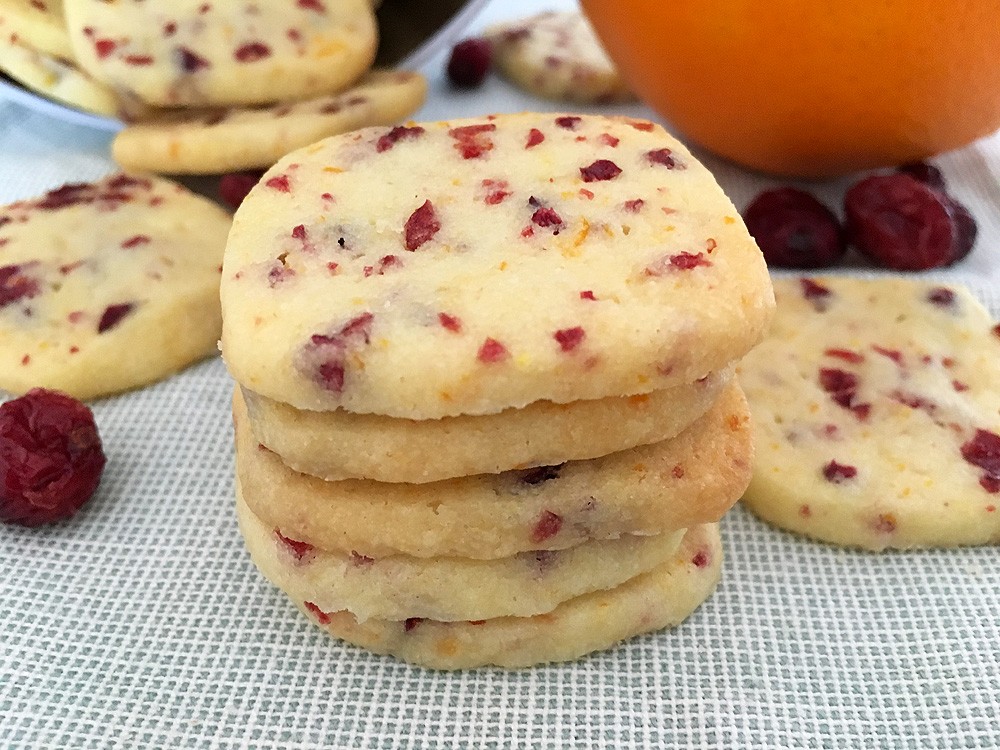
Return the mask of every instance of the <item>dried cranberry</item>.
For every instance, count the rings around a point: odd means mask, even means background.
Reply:
[[[36,526],[70,517],[91,498],[100,481],[105,462],[105,457],[92,413],[87,406],[65,394],[45,389],[33,389],[23,396],[0,406],[0,521],[28,526]]]
[[[221,199],[234,210],[238,208],[249,193],[263,175],[263,171],[249,171],[226,174],[222,176],[219,181],[218,192]]]
[[[926,162],[913,162],[901,165],[897,169],[898,172],[908,175],[942,193],[946,191],[946,182],[940,169]]]
[[[544,541],[558,534],[562,526],[563,520],[559,515],[547,510],[543,510],[538,519],[532,531],[531,540],[536,543]]]
[[[907,174],[895,173],[867,177],[851,187],[845,195],[846,224],[849,237],[858,250],[882,266],[898,270],[922,270],[946,265],[953,260],[956,234],[956,223],[946,197],[932,188]]]
[[[431,239],[441,228],[441,223],[430,200],[426,201],[410,215],[404,225],[405,241],[405,248],[411,252],[416,250]]]
[[[794,188],[781,188],[762,192],[745,208],[744,219],[750,233],[756,240],[769,267],[812,268],[828,266],[837,262],[846,251],[845,237],[837,217],[811,194]]]
[[[460,88],[475,88],[481,85],[490,69],[492,58],[492,46],[488,40],[481,38],[470,38],[457,43],[451,53],[446,69],[450,82]]]
[[[974,246],[978,233],[978,224],[966,206],[950,196],[945,196],[948,207],[951,212],[954,226],[954,232],[952,254],[949,264],[954,263],[966,257]]]
[[[581,167],[580,172],[584,182],[605,181],[614,179],[623,172],[614,162],[604,159],[600,159],[595,161],[587,167]]]
[[[822,473],[827,480],[834,484],[840,484],[847,480],[854,478],[857,474],[857,468],[853,466],[841,464],[834,460],[832,460],[823,467]]]

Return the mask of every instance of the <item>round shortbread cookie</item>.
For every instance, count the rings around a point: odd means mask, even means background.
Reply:
[[[416,617],[445,621],[476,620],[507,616],[527,617],[548,612],[564,601],[591,592],[612,588],[667,561],[675,554],[685,530],[649,537],[628,536],[618,540],[594,541],[559,551],[525,552],[513,557],[491,560],[474,560],[454,557],[422,559],[399,555],[377,558],[325,551],[285,537],[255,516],[241,499],[237,488],[237,515],[247,548],[258,569],[267,570],[269,579],[296,601],[311,601],[323,611],[347,610],[360,622],[368,619],[401,620]]]
[[[592,540],[615,539],[627,534],[654,535],[716,521],[734,504],[749,482],[752,450],[749,417],[744,397],[737,386],[730,386],[706,415],[674,439],[600,458],[495,475],[481,475],[425,484],[388,484],[362,480],[330,482],[292,471],[275,455],[254,441],[238,390],[233,401],[236,430],[236,468],[246,503],[260,519],[289,538],[329,550],[341,550],[376,558],[398,554],[420,557],[501,558],[539,549],[564,549]]]
[[[322,412],[300,410],[243,390],[255,439],[279,455],[291,469],[329,480],[361,478],[385,482],[427,483],[451,478],[549,465],[597,457],[674,437],[706,412],[732,378],[731,368],[697,382],[640,395],[556,404],[545,400],[491,415],[447,417],[436,420],[409,420],[335,410]]]
[[[606,53],[588,21],[580,12],[562,12],[548,11],[521,20],[494,25],[483,33],[492,44],[494,61],[497,68],[507,79],[527,92],[548,99],[586,104],[635,101],[636,97]]]
[[[331,138],[286,156],[263,177],[238,210],[228,244],[222,285],[224,358],[236,381],[261,395],[302,409],[347,411],[416,419],[495,412],[541,400],[564,402],[643,393],[697,380],[742,356],[764,333],[772,312],[773,296],[764,260],[735,210],[709,173],[679,143],[653,123],[610,117],[520,114],[356,132]]]
[[[72,107],[107,116],[113,117],[119,115],[119,102],[114,92],[68,62],[28,47],[11,39],[9,34],[1,34],[0,39],[0,71],[33,91]]]
[[[263,3],[246,0],[215,0],[210,4],[195,0],[126,0],[110,3],[103,0],[65,0],[65,14],[75,55],[81,67],[116,90],[128,91],[150,104],[162,106],[259,104],[308,98],[340,91],[359,78],[372,64],[377,46],[377,28],[370,0],[273,0]]]
[[[120,174],[93,183],[66,185],[41,197],[0,207],[0,246],[4,265],[0,269],[0,387],[17,394],[38,386],[62,390],[80,399],[100,396],[150,383],[214,352],[221,323],[217,292],[222,256],[230,219],[220,207],[172,182]]]
[[[508,668],[521,668],[543,663],[574,660],[592,652],[606,649],[627,638],[679,624],[713,593],[721,574],[723,550],[717,525],[705,525],[689,530],[672,560],[615,588],[583,595],[563,603],[549,613],[526,618],[505,617],[467,622],[442,622],[413,618],[402,621],[372,620],[360,623],[347,612],[325,612],[309,600],[292,600],[308,618],[335,637],[378,653],[391,655],[411,663],[437,669],[458,669],[492,665]]]
[[[418,73],[403,71],[374,71],[344,92],[315,99],[254,109],[237,109],[207,114],[172,113],[159,120],[143,121],[119,132],[112,144],[112,156],[124,169],[180,174],[214,174],[253,168],[267,168],[288,152],[327,137],[367,126],[390,124],[404,118],[422,105],[426,94],[426,80]]]
[[[73,60],[73,53],[63,12],[63,0],[0,0],[0,36],[9,38],[13,34],[18,43],[47,55],[65,60]]]
[[[753,413],[757,447],[753,479],[743,501],[756,514],[778,526],[825,541],[873,549],[964,545],[1000,542],[1000,329],[981,305],[964,289],[904,280],[865,281],[845,278],[777,279],[778,311],[769,337],[748,355],[738,370]]]

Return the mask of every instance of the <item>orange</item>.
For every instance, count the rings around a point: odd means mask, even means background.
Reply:
[[[704,0],[581,0],[607,50],[636,91],[690,140],[750,168],[787,175],[821,177],[921,159],[968,143],[1000,127],[1000,4],[995,0]]]

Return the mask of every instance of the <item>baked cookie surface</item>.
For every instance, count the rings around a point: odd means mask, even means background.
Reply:
[[[457,669],[494,665],[513,669],[551,662],[568,661],[607,648],[636,635],[678,625],[712,594],[720,577],[723,551],[717,525],[711,524],[690,529],[671,560],[616,587],[570,599],[547,613],[529,618],[504,617],[468,622],[442,622],[413,618],[402,621],[369,620],[361,624],[347,612],[324,612],[312,601],[292,599],[305,615],[333,636],[381,654],[390,654],[405,661],[437,669]]]
[[[72,61],[73,53],[64,17],[62,0],[0,0],[0,36],[7,38],[15,37],[18,43],[50,56]]]
[[[487,29],[483,34],[492,44],[495,64],[500,72],[512,82],[529,93],[548,99],[585,104],[627,102],[636,98],[605,51],[589,23],[582,13],[548,11],[517,21],[502,23]]]
[[[113,157],[124,169],[174,174],[212,174],[254,168],[267,168],[288,152],[329,136],[368,126],[386,125],[400,120],[420,107],[426,95],[426,81],[420,74],[406,71],[374,71],[343,92],[309,100],[260,108],[227,110],[204,114],[179,114],[156,120],[145,120],[119,131],[112,145]]]
[[[541,400],[564,402],[644,393],[696,380],[742,356],[762,336],[772,312],[773,296],[763,259],[737,213],[707,170],[657,125],[643,121],[595,116],[521,114],[363,130],[326,140],[287,156],[267,173],[238,210],[227,248],[222,288],[224,357],[234,379],[258,394],[302,409],[350,411],[416,419],[495,412]]]
[[[732,370],[709,374],[703,381],[638,395],[559,404],[543,401],[489,415],[445,417],[437,420],[409,420],[337,410],[323,412],[300,410],[243,389],[254,438],[278,455],[291,469],[329,480],[354,478],[390,482],[426,483],[452,478],[563,463],[570,460],[588,459],[672,438],[706,413],[732,378]]]
[[[321,548],[377,558],[397,554],[427,557],[503,558],[538,549],[566,549],[594,539],[615,539],[627,534],[652,536],[719,520],[739,498],[749,481],[752,449],[749,416],[744,398],[738,387],[731,384],[706,414],[673,439],[595,459],[493,475],[481,475],[425,484],[391,484],[360,480],[329,482],[293,471],[253,438],[239,391],[235,392],[236,468],[245,502],[257,517],[289,538]]]
[[[871,549],[950,546],[999,542],[1000,534],[1000,329],[981,305],[963,288],[905,280],[866,281],[842,277],[776,279],[777,313],[770,335],[738,367],[754,419],[756,450],[754,475],[743,502],[756,514],[778,526],[825,541]]]
[[[90,398],[140,386],[161,378],[214,351],[221,323],[217,293],[221,261],[230,219],[222,208],[174,183],[163,180],[117,174],[92,183],[66,185],[43,196],[0,207],[0,388],[19,394],[37,386],[62,390],[78,398]]]
[[[264,523],[238,497],[237,515],[243,537],[251,556],[260,569],[269,571],[270,580],[294,599],[312,602],[323,611],[347,610],[359,621],[370,619],[402,620],[417,617],[446,621],[477,620],[505,616],[525,617],[548,612],[565,600],[591,592],[611,588],[668,561],[676,552],[685,529],[662,535],[589,542],[559,551],[529,551],[509,558],[477,560],[454,557],[420,559],[401,555],[376,558],[323,550],[287,537]]]
[[[272,0],[263,3],[250,0],[127,0],[111,3],[100,0],[65,0],[65,15],[76,59],[84,70],[116,90],[128,91],[147,103],[160,106],[261,104],[319,96],[346,88],[372,65],[377,44],[377,29],[369,0]]]

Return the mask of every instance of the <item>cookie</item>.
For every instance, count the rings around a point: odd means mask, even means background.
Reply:
[[[507,617],[461,622],[442,622],[414,617],[403,621],[371,620],[360,623],[348,612],[325,612],[310,600],[292,599],[308,618],[335,637],[381,654],[390,654],[405,661],[436,669],[458,669],[492,665],[515,669],[544,663],[574,660],[592,652],[603,650],[636,635],[678,625],[711,595],[720,577],[723,549],[716,524],[692,528],[671,560],[614,588],[584,595],[564,602],[549,613],[525,618]]]
[[[743,360],[739,373],[753,412],[757,447],[753,479],[743,501],[754,513],[777,526],[821,540],[870,550],[1000,543],[1000,327],[964,288],[893,279],[873,281],[831,277],[777,279],[778,311],[769,337]]]
[[[262,3],[245,0],[215,0],[211,4],[195,0],[150,0],[108,3],[103,0],[65,0],[65,16],[78,65],[97,79],[117,90],[130,92],[149,104],[170,107],[189,105],[245,105],[304,99],[343,90],[371,67],[377,44],[377,28],[369,0],[278,0]]]
[[[1,34],[0,39],[0,70],[24,86],[38,93],[72,107],[107,116],[117,116],[119,112],[119,102],[114,92],[67,61],[30,48],[10,38],[10,34]]]
[[[384,482],[426,483],[451,478],[562,463],[566,461],[592,458],[672,438],[705,413],[731,379],[731,370],[711,374],[702,381],[629,397],[616,397],[563,404],[541,401],[492,415],[447,417],[436,420],[406,420],[376,415],[354,414],[340,410],[321,412],[300,410],[243,390],[255,439],[277,454],[292,469],[328,480],[363,478]]]
[[[513,83],[527,92],[543,98],[582,104],[628,102],[637,99],[605,51],[586,18],[580,12],[560,12],[548,11],[517,21],[498,24],[487,29],[483,35],[492,43],[494,63],[499,72]]]
[[[88,184],[68,184],[43,196],[0,207],[0,388],[19,394],[37,386],[61,390],[79,398],[93,398],[154,382],[213,352],[221,323],[217,293],[222,254],[230,222],[228,214],[211,202],[169,181],[119,174]]]
[[[311,100],[252,109],[235,109],[207,114],[193,115],[180,112],[130,126],[119,132],[112,144],[113,158],[125,169],[177,174],[212,174],[255,168],[267,168],[288,152],[329,136],[366,126],[390,124],[403,118],[422,106],[426,92],[426,81],[420,74],[406,71],[377,71],[369,74],[351,88],[341,93]]]
[[[236,433],[236,468],[243,490],[243,498],[256,516],[286,537],[322,548],[378,558],[399,553],[417,557],[501,558],[539,549],[565,549],[591,540],[614,539],[626,534],[655,535],[719,520],[744,491],[750,477],[751,451],[749,418],[742,392],[734,385],[727,388],[709,412],[674,439],[596,459],[493,475],[481,475],[425,484],[390,484],[361,480],[330,482],[292,471],[275,455],[253,439],[238,389],[233,398]]]
[[[377,619],[400,620],[417,617],[446,621],[485,619],[504,616],[525,617],[548,612],[569,598],[614,587],[665,562],[675,554],[685,530],[660,535],[590,542],[558,551],[530,551],[505,559],[473,560],[454,557],[421,559],[402,555],[374,558],[349,553],[325,551],[283,536],[281,532],[263,523],[238,498],[237,517],[250,555],[260,569],[268,571],[270,580],[294,599],[310,601],[324,611],[348,610],[357,620]]]
[[[737,360],[762,336],[772,313],[773,297],[764,260],[731,203],[708,172],[678,142],[653,123],[622,118],[527,113],[364,130],[330,138],[286,156],[263,177],[238,210],[227,247],[221,292],[224,314],[223,355],[234,379],[254,392],[300,409],[348,411],[414,419],[493,413],[546,399],[557,403],[645,393],[696,380]]]
[[[63,13],[63,0],[0,0],[0,37],[13,37],[20,44],[49,56],[66,60],[73,60],[73,53]]]

